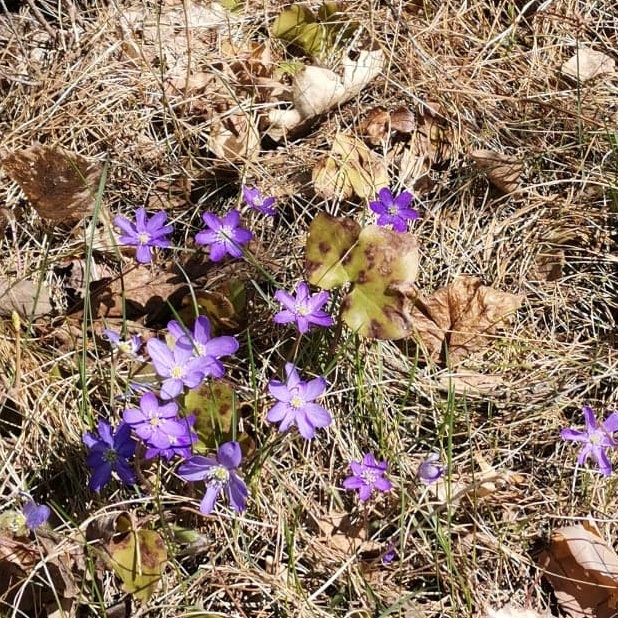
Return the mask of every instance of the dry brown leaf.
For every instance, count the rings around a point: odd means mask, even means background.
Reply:
[[[411,136],[399,159],[399,175],[401,182],[405,184],[418,183],[433,169],[440,168],[447,162],[451,155],[452,137],[451,130],[446,121],[439,113],[440,109],[439,104],[426,104],[418,117]]]
[[[149,264],[139,264],[114,279],[104,279],[91,288],[90,300],[93,316],[98,317],[136,319],[146,316],[149,321],[156,321],[160,316],[169,312],[168,302],[179,308],[181,300],[189,290],[185,280],[172,272],[170,264],[161,263],[156,266]]]
[[[401,106],[390,112],[380,107],[370,110],[367,116],[363,122],[359,124],[358,129],[359,134],[370,144],[374,146],[379,146],[388,142],[392,133],[411,134],[414,128],[414,115],[408,107]]]
[[[600,75],[615,73],[616,68],[615,61],[610,57],[603,53],[589,48],[585,46],[579,46],[576,52],[570,59],[563,63],[561,70],[563,74],[581,82],[587,81]]]
[[[12,282],[5,279],[0,279],[0,316],[9,318],[14,310],[22,316],[31,319],[50,313],[53,309],[48,288],[44,283],[40,285],[29,279],[22,279],[18,281]]]
[[[339,133],[335,136],[329,155],[315,166],[312,173],[315,192],[325,198],[349,199],[354,195],[364,198],[373,197],[382,187],[387,187],[389,183],[388,174],[386,166],[380,157],[369,149],[362,141],[352,136]]]
[[[480,278],[471,276],[460,276],[447,286],[440,289],[427,298],[417,295],[411,319],[417,339],[425,349],[430,358],[439,359],[444,341],[448,346],[448,358],[454,365],[472,352],[486,346],[507,315],[518,309],[522,301],[522,296],[503,292],[481,284]]]
[[[255,161],[259,155],[260,141],[258,129],[251,115],[243,112],[237,112],[230,115],[223,116],[215,115],[212,122],[208,140],[208,148],[217,157],[227,162],[246,161]]]
[[[17,182],[31,204],[42,218],[54,220],[71,220],[80,219],[91,213],[94,207],[94,199],[100,183],[102,170],[100,163],[64,149],[58,146],[53,147],[36,144],[30,148],[2,154],[0,161],[10,178]]]
[[[367,528],[365,522],[362,520],[354,524],[351,522],[349,514],[333,511],[321,517],[312,516],[319,529],[320,533],[318,540],[319,543],[326,546],[331,551],[336,551],[341,552],[346,555],[350,555],[356,552],[370,552],[379,551],[382,547],[377,541],[367,540]]]
[[[610,618],[616,615],[618,604],[618,554],[597,534],[582,525],[574,525],[558,529],[552,535],[549,546],[539,557],[538,564],[543,569],[545,576],[553,586],[560,608],[574,618],[594,617],[599,618]]]
[[[519,188],[519,179],[523,168],[523,164],[519,159],[489,150],[476,150],[470,153],[478,168],[484,170],[489,180],[496,188],[505,193],[511,193],[515,191]]]

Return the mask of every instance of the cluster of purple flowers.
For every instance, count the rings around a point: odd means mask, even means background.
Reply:
[[[168,461],[177,455],[184,460],[178,468],[178,475],[188,481],[205,480],[206,492],[200,506],[201,513],[211,513],[218,495],[225,493],[231,506],[240,513],[245,509],[248,493],[246,485],[237,472],[242,460],[240,445],[234,441],[221,444],[214,458],[192,454],[192,446],[198,438],[194,430],[195,416],[182,416],[175,400],[186,389],[195,389],[207,378],[221,378],[225,374],[221,358],[235,353],[239,346],[234,336],[211,337],[209,319],[199,316],[190,330],[173,319],[167,326],[168,340],[152,339],[145,345],[160,381],[159,393],[145,392],[139,400],[139,408],[125,408],[122,422],[115,432],[107,421],[99,421],[99,435],[85,434],[84,441],[90,450],[87,462],[93,471],[90,487],[98,492],[115,472],[123,483],[132,484],[137,481],[128,460],[135,454],[138,439],[146,446],[145,459],[159,456]],[[313,440],[318,429],[327,427],[334,421],[329,411],[317,401],[325,392],[327,383],[324,377],[318,376],[306,381],[301,380],[298,367],[288,362],[285,366],[285,381],[274,378],[268,382],[268,392],[276,400],[265,416],[268,422],[276,423],[281,433],[295,427],[304,439]],[[330,299],[329,292],[322,291],[312,294],[307,283],[301,280],[292,293],[278,289],[273,296],[283,308],[274,315],[274,322],[281,325],[294,324],[299,334],[303,335],[315,327],[331,327],[335,321],[324,308]],[[206,211],[202,216],[206,228],[195,235],[195,244],[209,247],[211,261],[217,262],[227,256],[238,258],[243,256],[243,246],[252,239],[252,232],[240,226],[241,216],[239,210],[232,210],[222,217]],[[167,236],[173,232],[172,225],[166,225],[166,214],[160,211],[148,219],[143,208],[137,210],[135,223],[118,216],[114,221],[123,233],[119,239],[121,243],[137,247],[136,259],[143,264],[152,260],[152,248],[171,246]],[[385,475],[389,464],[368,453],[361,460],[350,462],[352,474],[342,482],[345,489],[358,490],[361,502],[367,501],[375,492],[390,491],[392,485]],[[398,232],[406,232],[408,221],[418,218],[418,212],[410,207],[412,196],[408,191],[395,197],[389,189],[381,189],[377,200],[368,205],[378,216],[377,225],[390,225]],[[248,207],[271,217],[276,214],[274,197],[263,197],[258,188],[243,186],[242,196]],[[105,334],[114,347],[124,354],[137,358],[142,343],[138,336],[124,339],[108,329]],[[435,453],[419,468],[419,477],[426,483],[434,482],[444,473]]]
[[[139,263],[151,263],[154,248],[168,248],[172,245],[168,237],[173,231],[173,226],[166,224],[167,214],[163,211],[157,212],[148,219],[145,208],[137,208],[134,222],[123,216],[117,216],[114,220],[115,225],[122,231],[118,239],[121,244],[136,247],[136,258]],[[210,260],[216,262],[221,260],[227,255],[236,258],[242,257],[242,247],[254,237],[250,231],[240,226],[240,211],[232,210],[221,218],[208,211],[201,216],[207,228],[195,236],[196,244],[210,247]],[[271,216],[276,214],[274,197],[263,198],[259,189],[242,186],[243,199],[250,207],[263,214]]]

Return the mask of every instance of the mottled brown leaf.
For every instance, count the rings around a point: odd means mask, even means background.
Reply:
[[[10,178],[17,182],[31,204],[41,217],[57,221],[80,219],[93,211],[94,199],[100,182],[102,170],[100,163],[86,158],[76,153],[72,153],[58,146],[53,147],[37,144],[27,149],[3,154],[0,160]]]
[[[443,342],[447,344],[449,361],[456,363],[472,352],[486,346],[506,316],[514,311],[521,305],[522,297],[482,285],[480,278],[469,276],[460,276],[452,283],[426,298],[419,295],[416,299],[411,319],[418,339],[430,358],[436,359],[440,356]]]

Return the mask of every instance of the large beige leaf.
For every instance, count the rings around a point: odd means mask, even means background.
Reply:
[[[269,112],[267,133],[273,140],[280,140],[288,132],[304,124],[310,119],[346,102],[356,95],[381,72],[384,62],[384,56],[381,50],[361,50],[355,59],[346,58],[343,64],[343,77],[329,69],[311,65],[296,73],[293,78],[292,108],[286,110],[274,109]]]
[[[614,74],[616,71],[616,64],[613,58],[599,51],[594,50],[582,45],[578,47],[576,53],[564,63],[561,68],[562,73],[581,82],[584,82],[604,74]]]
[[[36,144],[29,148],[2,154],[0,161],[10,178],[18,184],[34,208],[41,217],[53,220],[73,220],[82,218],[92,212],[103,169],[99,162],[91,160],[79,154],[70,152],[60,147]]]
[[[478,168],[484,170],[490,182],[501,191],[505,193],[510,193],[516,191],[519,187],[519,180],[523,167],[523,163],[518,158],[513,157],[489,150],[476,150],[470,153]]]
[[[538,563],[553,587],[561,609],[573,618],[610,618],[615,616],[618,611],[618,556],[612,547],[607,544],[591,526],[574,525],[561,528],[553,533],[549,547],[539,557]]]

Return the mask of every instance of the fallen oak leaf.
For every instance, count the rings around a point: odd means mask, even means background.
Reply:
[[[541,553],[537,562],[554,589],[560,608],[574,618],[592,617],[597,618],[610,618],[615,615],[618,598],[618,555],[600,536],[597,532],[582,525],[574,525],[558,529],[553,533],[548,548]]]

